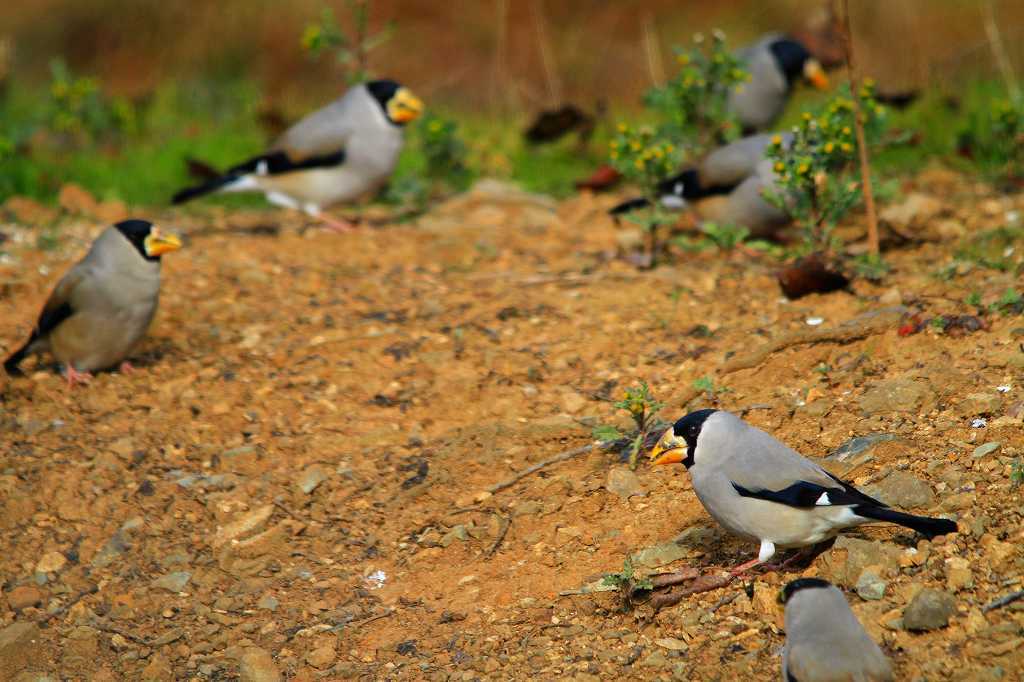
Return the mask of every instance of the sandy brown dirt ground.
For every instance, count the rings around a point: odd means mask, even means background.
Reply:
[[[684,468],[639,466],[628,497],[608,490],[609,471],[624,469],[617,455],[596,450],[546,468],[493,495],[484,490],[532,463],[588,443],[595,421],[623,422],[606,401],[643,378],[668,405],[666,419],[709,404],[736,411],[809,456],[824,456],[857,435],[893,435],[835,470],[864,487],[876,485],[918,511],[957,518],[962,532],[930,543],[901,528],[859,530],[805,570],[845,585],[854,610],[906,680],[1010,680],[1024,675],[1024,601],[983,611],[995,599],[1021,589],[1024,499],[1010,481],[1011,464],[1022,450],[1022,317],[989,315],[987,329],[959,336],[931,329],[903,337],[893,328],[851,343],[806,345],[780,351],[755,368],[719,375],[723,360],[822,318],[822,329],[887,306],[904,305],[928,315],[966,312],[962,299],[977,290],[988,303],[1019,282],[1011,272],[965,266],[948,282],[934,274],[952,261],[957,240],[919,243],[888,254],[895,271],[880,285],[857,281],[852,290],[787,302],[779,294],[773,261],[705,252],[647,272],[610,258],[617,232],[601,211],[609,200],[584,197],[560,203],[500,192],[455,200],[412,224],[367,228],[345,236],[296,229],[301,223],[278,212],[153,214],[187,235],[187,248],[166,258],[160,311],[130,375],[103,372],[87,387],[69,391],[50,366],[27,364],[27,378],[0,380],[0,678],[24,680],[317,679],[777,679],[784,635],[776,591],[795,574],[764,573],[653,614],[645,607],[623,613],[616,593],[560,596],[620,569],[627,554],[658,545],[677,561],[663,568],[732,566],[750,558],[756,547],[721,533],[696,500]],[[103,226],[97,221],[70,217],[58,251],[37,251],[33,226],[4,223],[6,259],[0,265],[0,348],[20,342],[54,281]],[[955,191],[923,185],[943,201],[945,233],[995,228],[1024,203],[952,180]],[[916,633],[905,628],[904,610],[925,587],[947,592],[955,602],[948,626]],[[694,380],[707,374],[728,390],[679,404]],[[870,597],[872,576],[886,587],[879,600]]]

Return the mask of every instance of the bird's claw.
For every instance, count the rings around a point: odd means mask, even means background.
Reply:
[[[91,373],[85,372],[79,372],[70,364],[68,364],[65,369],[65,373],[67,381],[68,389],[72,389],[77,384],[87,385],[92,380],[93,376]]]
[[[120,364],[119,368],[119,372],[123,374],[129,375],[135,372],[135,369],[129,361],[125,361]]]

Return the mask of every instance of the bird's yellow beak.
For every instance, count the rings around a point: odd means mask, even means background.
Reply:
[[[388,114],[392,121],[399,123],[406,123],[416,119],[422,114],[424,106],[421,100],[414,95],[407,88],[403,87],[398,89],[394,95],[387,103]]]
[[[677,437],[672,426],[665,432],[653,449],[650,454],[652,465],[656,466],[683,462],[686,458],[687,454],[687,444],[685,440]]]
[[[818,60],[812,58],[805,61],[803,72],[804,78],[814,86],[817,90],[825,90],[829,88],[830,82],[821,64]]]
[[[155,226],[153,226],[144,241],[144,246],[146,253],[149,257],[157,257],[166,253],[180,249],[182,245],[180,238],[174,234],[164,234]]]

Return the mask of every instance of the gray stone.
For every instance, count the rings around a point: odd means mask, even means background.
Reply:
[[[820,561],[823,576],[835,583],[850,588],[855,588],[857,581],[867,567],[898,569],[901,551],[898,547],[880,542],[875,542],[841,535],[830,550],[822,555]]]
[[[903,623],[905,630],[928,631],[946,627],[956,608],[956,601],[954,596],[948,592],[929,588],[920,590],[903,611]]]
[[[608,491],[620,497],[625,500],[632,496],[643,496],[647,494],[642,488],[640,480],[636,474],[627,468],[621,467],[616,467],[609,470],[605,486]]]
[[[13,623],[0,631],[0,679],[11,679],[16,674],[31,663],[43,660],[39,645],[39,629],[34,622],[21,621]]]
[[[262,648],[252,647],[245,649],[239,660],[239,678],[241,682],[280,682],[281,676],[271,654]]]
[[[468,540],[469,535],[465,526],[460,524],[453,527],[442,537],[439,544],[443,547],[449,547],[455,540],[464,541]]]
[[[866,569],[860,574],[855,587],[857,593],[863,600],[879,600],[884,597],[887,587],[887,582],[875,571],[871,569]]]
[[[872,434],[865,436],[854,437],[843,444],[832,453],[827,456],[826,459],[842,462],[845,462],[855,457],[872,449],[880,443],[899,439],[895,434],[879,433],[881,434]]]
[[[894,412],[909,412],[928,411],[922,407],[927,403],[934,403],[934,397],[929,386],[924,382],[908,378],[897,378],[879,382],[868,388],[859,400],[860,407],[866,415]]]
[[[863,492],[892,506],[904,508],[926,508],[931,506],[934,502],[935,497],[930,485],[924,481],[904,471],[897,470],[892,472],[881,481],[875,484],[863,488]]]
[[[671,541],[640,550],[631,556],[631,561],[636,565],[640,565],[649,568],[657,568],[668,564],[691,555],[692,551],[687,547],[680,544],[675,541]]]
[[[996,451],[1000,448],[1001,444],[1000,442],[988,442],[975,448],[972,454],[972,458],[976,459],[980,459]]]
[[[275,611],[279,605],[279,600],[271,595],[266,595],[257,602],[257,608]]]
[[[189,581],[192,573],[185,571],[169,573],[152,581],[151,586],[155,588],[162,589],[175,593],[182,592]]]
[[[305,494],[310,494],[327,478],[327,474],[321,465],[314,464],[306,468],[303,473],[299,476],[297,483],[300,490]]]

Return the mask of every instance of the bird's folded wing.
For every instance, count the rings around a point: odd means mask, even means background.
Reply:
[[[759,163],[764,159],[764,153],[771,140],[771,135],[759,134],[742,138],[712,151],[699,165],[701,182],[706,185],[727,187],[737,185],[755,172]]]
[[[86,277],[89,270],[81,263],[74,267],[60,280],[44,306],[33,332],[33,337],[44,337],[52,331],[75,312],[75,307],[76,290]]]
[[[880,506],[878,502],[854,489],[849,490],[836,486],[825,486],[805,481],[798,481],[784,488],[777,490],[747,488],[733,481],[733,488],[742,496],[770,501],[793,507],[804,508],[810,508],[818,506],[835,506],[867,504],[873,506]]]
[[[347,96],[306,116],[283,133],[270,148],[272,152],[280,152],[295,163],[308,159],[333,155],[343,151],[346,147],[355,130],[361,126],[360,119],[369,113],[358,107],[354,97]]]
[[[317,155],[310,155],[303,157],[294,157],[283,151],[273,151],[250,159],[229,169],[227,176],[238,176],[252,173],[258,175],[274,175],[306,169],[340,166],[345,160],[345,152],[342,148],[335,151]]]

